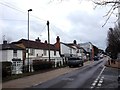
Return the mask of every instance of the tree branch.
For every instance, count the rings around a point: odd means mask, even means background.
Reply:
[[[94,1],[94,3],[98,5],[102,5],[113,4],[120,4],[120,1],[109,1],[97,2]]]

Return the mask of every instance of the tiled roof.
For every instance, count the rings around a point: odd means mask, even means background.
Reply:
[[[66,43],[60,42],[63,44],[67,46],[68,47],[75,49],[75,48],[70,45]]]
[[[71,46],[74,46],[78,49],[82,49],[86,52],[84,48],[82,46],[81,48],[79,44],[70,43],[66,45],[73,47]]]
[[[1,44],[0,46],[0,50],[23,50],[23,48],[19,47],[14,44]]]
[[[30,48],[39,49],[48,50],[50,46],[50,50],[57,50],[57,48],[55,48],[55,46],[51,44],[49,45],[46,43],[41,43],[43,42],[29,40],[29,41],[25,39],[22,39],[16,42],[13,42],[14,44],[18,44],[22,43],[26,48]]]

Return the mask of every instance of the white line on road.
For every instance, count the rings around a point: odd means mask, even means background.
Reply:
[[[103,84],[99,83],[98,83],[97,87],[98,85],[99,87]]]
[[[90,89],[91,87],[91,89],[95,87],[91,86]]]
[[[99,78],[103,72],[105,68],[105,66],[104,66],[97,78]]]
[[[93,83],[92,86],[95,86],[96,84],[97,83]]]
[[[103,80],[100,80],[99,83],[103,83]]]
[[[99,83],[97,85],[99,88],[102,84],[103,82],[103,78],[105,77],[101,77],[101,80],[100,77],[103,72],[105,68],[105,65],[101,71],[98,76],[92,84],[91,88],[94,88],[96,84],[98,81],[99,80],[100,80]]]

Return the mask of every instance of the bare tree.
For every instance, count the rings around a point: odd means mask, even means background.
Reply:
[[[110,52],[112,58],[117,58],[117,55],[120,51],[120,26],[115,26],[115,28],[114,29],[110,28],[109,27],[108,35],[107,39],[108,37],[107,42],[107,52]]]
[[[101,26],[104,27],[105,26],[113,13],[117,16],[115,17],[119,17],[118,18],[115,23],[118,22],[118,21],[120,17],[120,16],[117,15],[120,13],[114,13],[114,11],[120,7],[120,0],[85,0],[88,1],[92,1],[95,5],[94,9],[98,6],[109,6],[110,4],[111,7],[107,13],[105,13],[107,14],[103,16],[108,18],[106,19],[105,23]],[[67,1],[65,0],[50,0],[50,2],[55,1],[62,2],[63,1]],[[79,0],[81,2],[84,0]],[[66,0],[68,1],[70,0]]]
[[[120,8],[120,0],[92,0],[92,2],[96,4],[96,8],[98,5],[102,6],[106,6],[111,5],[111,7],[105,16],[108,18],[106,20],[102,27],[106,25],[106,24],[110,18],[112,14],[113,14],[116,9]],[[116,22],[119,20],[120,16],[119,17],[119,13],[120,12],[116,13],[116,17],[118,17],[117,21]]]

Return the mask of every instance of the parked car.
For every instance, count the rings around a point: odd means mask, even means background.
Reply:
[[[79,65],[83,66],[84,64],[84,60],[82,58],[76,57],[69,57],[68,59],[68,63],[67,63],[69,67],[74,66],[79,66]]]
[[[98,55],[97,57],[96,55],[94,58],[94,61],[98,61],[99,59]]]

